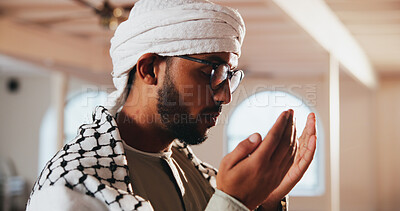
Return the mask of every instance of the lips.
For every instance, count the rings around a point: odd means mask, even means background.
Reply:
[[[201,118],[202,124],[209,128],[216,125],[218,120],[218,118],[222,111],[222,107],[221,105],[217,105],[212,107],[204,109],[201,113]]]

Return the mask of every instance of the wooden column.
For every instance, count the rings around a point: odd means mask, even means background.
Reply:
[[[55,141],[57,142],[57,150],[59,150],[64,144],[64,113],[67,94],[68,88],[68,77],[63,73],[57,72],[53,72],[51,76],[51,81],[52,99],[51,97],[52,102],[52,106],[53,106],[55,110],[57,131],[57,136]]]

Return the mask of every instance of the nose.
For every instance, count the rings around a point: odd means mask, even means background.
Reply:
[[[220,87],[216,90],[214,90],[214,94],[213,97],[214,101],[219,103],[222,104],[227,104],[231,102],[231,97],[230,82],[231,81],[227,80],[222,84],[224,85]]]

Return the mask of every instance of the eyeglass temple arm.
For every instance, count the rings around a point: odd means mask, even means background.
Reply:
[[[204,60],[200,59],[187,56],[181,55],[179,56],[175,56],[178,57],[192,61],[205,64],[209,65],[213,67],[217,64],[214,64],[214,63]]]

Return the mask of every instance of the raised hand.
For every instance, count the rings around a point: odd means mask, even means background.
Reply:
[[[254,209],[260,205],[272,192],[276,190],[278,186],[286,176],[295,159],[297,146],[295,140],[295,128],[293,125],[293,109],[282,113],[263,141],[261,141],[261,136],[257,133],[252,135],[247,139],[241,142],[232,152],[225,156],[221,163],[217,177],[217,188],[234,197],[240,201],[250,209]]]
[[[262,206],[265,210],[276,210],[275,207],[284,196],[287,195],[300,180],[308,168],[313,158],[316,148],[316,141],[315,114],[311,112],[308,116],[306,125],[304,130],[298,141],[296,153],[294,161],[291,166],[280,185],[271,193],[263,203]]]

